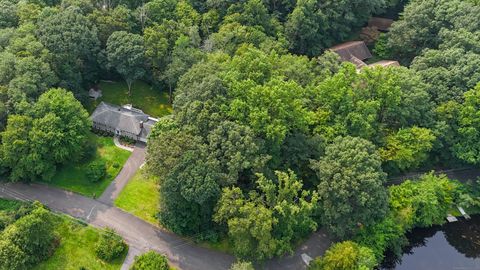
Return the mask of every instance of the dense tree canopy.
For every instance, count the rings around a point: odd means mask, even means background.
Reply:
[[[136,34],[132,34],[124,31],[117,31],[110,35],[107,42],[107,53],[108,65],[113,68],[123,77],[127,84],[129,92],[131,96],[131,86],[133,82],[143,77],[146,71],[145,72],[144,42],[142,36]]]
[[[52,89],[41,95],[34,105],[22,115],[9,115],[7,129],[1,133],[2,142],[1,155],[2,165],[10,171],[10,179],[15,181],[20,180],[31,181],[39,178],[47,180],[53,176],[56,165],[81,158],[77,153],[81,153],[86,141],[91,124],[88,114],[79,102],[74,98],[73,94],[62,89]]]
[[[373,144],[363,139],[352,137],[339,137],[334,140],[332,144],[326,147],[324,156],[318,161],[312,161],[312,167],[317,173],[320,180],[318,187],[320,205],[319,209],[322,214],[323,223],[336,237],[343,238],[354,235],[361,226],[367,226],[384,217],[387,211],[387,193],[383,185],[386,180],[386,175],[381,168],[381,159]]]
[[[276,172],[278,184],[260,174],[256,183],[258,191],[252,190],[246,198],[239,187],[224,189],[217,206],[218,208],[214,218],[216,222],[226,223],[228,227],[228,232],[234,243],[234,250],[237,256],[262,260],[293,251],[292,246],[295,240],[315,230],[317,225],[312,216],[315,210],[317,201],[317,192],[310,193],[302,190],[303,184],[292,171],[287,173]]]
[[[390,188],[390,198],[384,185],[388,176],[435,167],[478,164],[480,160],[478,115],[480,95],[480,6],[478,1],[448,0],[340,0],[244,0],[188,0],[0,0],[0,163],[5,179],[30,181],[51,178],[58,166],[74,161],[84,153],[90,127],[88,114],[79,101],[90,110],[92,103],[86,97],[89,89],[99,87],[99,80],[125,80],[129,89],[136,80],[143,80],[155,89],[168,89],[174,113],[159,120],[148,139],[146,172],[157,179],[160,195],[158,218],[164,227],[177,233],[203,239],[215,240],[227,236],[237,256],[261,260],[291,252],[295,243],[322,224],[338,238],[354,237],[357,243],[347,242],[336,245],[321,261],[321,269],[372,267],[371,251],[378,262],[386,248],[399,249],[403,233],[413,227],[438,223],[451,199],[449,188],[455,189],[441,178],[436,185],[428,176],[428,184],[406,184],[400,188]],[[398,60],[409,67],[370,66],[359,69],[350,63],[341,63],[339,55],[326,49],[343,41],[355,39],[372,15],[397,18],[389,31],[376,42],[375,56]],[[8,268],[21,267],[26,250],[0,238],[0,258],[16,258]]]

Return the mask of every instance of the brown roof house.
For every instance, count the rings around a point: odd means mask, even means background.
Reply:
[[[331,47],[330,50],[336,52],[340,57],[342,61],[346,61],[351,62],[359,68],[366,66],[366,65],[363,61],[367,59],[372,57],[370,52],[366,45],[364,41],[351,41],[344,43]]]
[[[138,109],[134,108],[130,105],[119,106],[101,102],[92,114],[91,119],[93,123],[93,128],[100,130],[112,132],[117,136],[125,136],[137,141],[146,142],[152,128],[159,120],[151,117]]]

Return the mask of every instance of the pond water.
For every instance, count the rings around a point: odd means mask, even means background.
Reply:
[[[460,219],[456,222],[425,229],[415,229],[407,235],[410,245],[404,248],[403,254],[400,259],[392,255],[387,255],[381,269],[388,270],[392,269],[401,270],[480,270],[480,215],[475,215],[469,220]]]

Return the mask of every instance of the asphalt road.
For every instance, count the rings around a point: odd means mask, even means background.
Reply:
[[[185,270],[227,270],[236,259],[231,255],[198,246],[190,241],[148,223],[120,209],[90,198],[85,197],[71,192],[40,184],[0,183],[0,197],[20,200],[39,201],[55,211],[63,213],[85,221],[93,226],[102,228],[109,227],[114,228],[126,241],[132,250],[126,260],[132,260],[135,255],[150,250],[155,250],[166,255],[177,268]],[[322,232],[316,232],[306,242],[299,247],[293,255],[268,261],[264,264],[259,266],[259,269],[276,270],[305,269],[306,265],[300,255],[304,253],[313,258],[323,254],[331,243],[327,235]]]

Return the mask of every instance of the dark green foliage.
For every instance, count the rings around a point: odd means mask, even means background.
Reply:
[[[458,30],[463,29],[471,32],[478,31],[480,24],[480,6],[475,6],[467,1],[457,0],[426,0],[412,0],[406,6],[402,18],[394,23],[388,35],[388,45],[391,55],[405,63],[409,63],[415,56],[420,55],[423,50],[427,48],[437,49],[443,42],[449,42],[449,37],[445,37],[440,34],[442,30],[449,29]]]
[[[86,171],[86,175],[88,179],[92,182],[97,182],[103,179],[106,175],[106,165],[104,161],[93,161],[93,162],[89,164]]]
[[[480,41],[477,47],[477,52],[466,50],[462,48],[448,48],[437,50],[429,49],[425,51],[419,56],[415,58],[412,64],[412,69],[416,70],[418,75],[420,75],[425,82],[429,82],[427,90],[430,94],[432,99],[438,104],[452,100],[457,101],[461,101],[464,93],[469,89],[473,88],[480,80]]]
[[[0,0],[0,28],[2,28],[15,27],[18,23],[19,17],[18,19],[17,12],[17,7],[15,3],[15,1],[6,0],[2,0],[1,2]]]
[[[129,92],[131,96],[131,86],[134,81],[143,77],[145,73],[145,57],[144,55],[145,51],[143,37],[139,35],[126,32],[127,31],[116,31],[108,39],[106,53],[107,51],[108,66],[114,69],[123,77],[127,84]]]
[[[44,260],[51,255],[55,246],[55,235],[53,231],[53,225],[50,212],[40,205],[36,205],[34,209],[29,214],[25,215],[10,225],[6,227],[0,235],[0,269],[28,269],[39,262]]]
[[[478,114],[478,111],[480,107],[480,84],[473,89],[464,94],[464,102],[460,104],[451,105],[455,106],[458,111],[456,127],[458,128],[456,134],[455,141],[453,145],[453,151],[456,157],[465,162],[472,164],[478,164],[480,161],[480,150],[479,146],[480,130]]]
[[[97,30],[93,24],[82,14],[77,7],[69,7],[64,10],[50,14],[40,20],[37,35],[42,44],[52,53],[53,61],[53,68],[60,79],[60,86],[75,91],[80,91],[82,85],[88,82],[92,82],[96,79],[98,67],[97,60],[97,55],[100,49],[97,34]]]
[[[319,198],[319,210],[321,214],[323,224],[337,237],[343,239],[355,235],[362,226],[369,226],[382,219],[386,214],[388,209],[387,194],[384,184],[386,180],[386,175],[382,170],[380,157],[374,145],[368,141],[354,137],[339,137],[334,140],[332,144],[326,147],[324,156],[319,161],[312,161],[312,167],[316,172],[320,182],[318,186]]]
[[[249,258],[257,260],[263,260],[286,253],[293,253],[293,243],[317,229],[317,225],[312,216],[315,211],[318,198],[317,193],[302,190],[303,184],[291,170],[287,173],[276,172],[278,184],[258,173],[257,190],[251,190],[247,197],[238,187],[223,189],[222,195],[219,200],[214,218],[216,222],[227,225],[229,235],[234,244],[233,248],[236,255],[242,258]]]
[[[62,89],[52,89],[41,95],[37,102],[31,107],[25,115],[13,115],[9,116],[7,129],[2,134],[3,143],[1,149],[2,165],[10,170],[10,180],[15,181],[21,180],[31,181],[37,178],[48,180],[54,174],[56,165],[67,161],[78,160],[81,156],[82,151],[90,129],[91,124],[88,114],[81,104],[74,98],[72,93]]]
[[[102,234],[95,247],[95,251],[98,257],[99,258],[105,261],[111,261],[121,256],[129,248],[124,241],[113,229],[107,228]]]
[[[290,43],[290,47],[294,52],[311,56],[318,55],[322,50],[327,48],[346,39],[352,32],[352,30],[360,26],[366,22],[371,15],[381,10],[385,5],[385,0],[353,1],[329,1],[301,0],[296,2],[296,6],[288,16],[288,20],[285,26],[286,35]]]
[[[139,256],[136,256],[134,261],[131,267],[130,266],[130,270],[169,270],[170,268],[167,259],[162,255],[154,251],[150,251],[148,252],[143,254]]]

